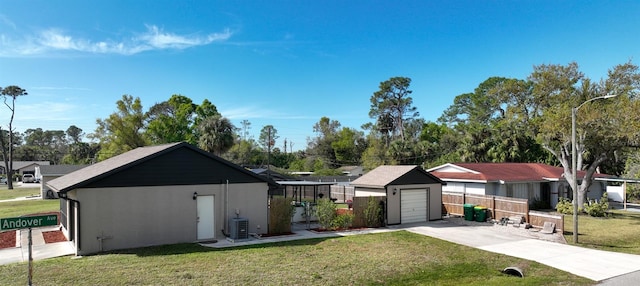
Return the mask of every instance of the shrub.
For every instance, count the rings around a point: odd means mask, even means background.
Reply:
[[[606,211],[607,211],[609,207],[608,200],[608,196],[606,192],[605,192],[601,198],[599,202],[596,200],[590,200],[586,203],[584,205],[584,209],[590,216],[597,217],[602,217],[606,216]]]
[[[329,229],[344,229],[348,228],[352,225],[354,217],[355,216],[351,213],[348,212],[335,216],[331,223],[331,228]]]
[[[374,197],[370,196],[368,200],[367,207],[363,210],[364,220],[367,227],[378,227],[380,224],[380,217],[382,214],[382,209],[379,204],[378,202]]]
[[[331,200],[327,199],[319,199],[317,203],[316,210],[316,215],[319,223],[322,228],[327,229],[331,229],[333,220],[336,216],[337,207]]]
[[[292,198],[277,197],[273,197],[270,202],[270,216],[269,233],[272,234],[287,233],[291,232],[291,220],[295,211],[295,207],[292,202]]]
[[[560,198],[560,199],[556,206],[556,211],[559,213],[567,215],[573,214],[573,204],[569,199],[565,198]]]

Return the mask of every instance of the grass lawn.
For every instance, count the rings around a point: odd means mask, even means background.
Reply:
[[[0,202],[0,218],[16,217],[28,214],[41,213],[46,212],[59,211],[60,205],[59,200],[42,200],[38,199],[36,200],[13,201],[7,202]]]
[[[50,259],[34,262],[33,281],[35,285],[437,285],[594,285],[595,282],[534,262],[487,252],[404,231],[323,239],[315,239],[222,249],[207,248],[194,244],[184,244],[144,248],[72,259],[68,257]],[[26,282],[26,263],[16,263],[0,267],[0,285],[18,285]],[[504,275],[499,271],[509,266],[519,266],[525,273],[525,279]]]
[[[596,218],[585,215],[581,215],[578,220],[579,227],[578,228],[579,233],[578,240],[580,246],[599,249],[609,251],[621,252],[640,255],[640,213],[621,210],[612,210],[613,216],[604,218]],[[573,244],[573,219],[572,215],[565,215],[564,218],[565,231],[564,235],[568,243]]]
[[[6,185],[2,184],[1,186],[0,184],[0,200],[14,199],[14,198],[31,196],[36,195],[40,195],[40,190],[39,185],[34,184],[34,188],[28,187],[30,188],[16,188],[15,185],[13,190],[9,190]]]

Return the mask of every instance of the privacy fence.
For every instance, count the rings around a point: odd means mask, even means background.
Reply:
[[[556,224],[556,229],[560,231],[564,230],[564,219],[562,215],[559,215],[529,210],[529,204],[527,199],[523,199],[498,196],[482,195],[458,193],[442,192],[443,214],[464,216],[464,204],[470,204],[487,207],[488,217],[498,220],[502,218],[516,217],[524,217],[527,223],[535,227],[542,227],[545,222],[552,222]]]

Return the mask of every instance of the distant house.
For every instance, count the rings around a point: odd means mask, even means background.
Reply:
[[[78,170],[89,165],[43,165],[38,167],[41,177],[41,199],[57,199],[57,193],[53,191],[46,187],[46,183],[54,179]]]
[[[162,145],[142,147],[86,167],[47,182],[46,186],[58,194],[61,200],[60,212],[63,232],[74,244],[77,256],[105,251],[157,245],[226,239],[242,239],[251,234],[265,234],[268,229],[268,180],[248,170],[186,143],[174,143]]]
[[[26,174],[34,174],[35,176],[35,169],[37,166],[41,166],[50,165],[50,161],[13,161],[13,165],[12,166],[15,174],[23,175]],[[5,167],[3,162],[3,164],[0,164],[0,173],[5,174],[7,174]]]
[[[563,168],[539,163],[449,163],[426,170],[448,184],[443,187],[443,192],[450,192],[511,197],[528,199],[530,204],[537,200],[542,201],[554,209],[560,197],[572,198],[572,192],[563,175]],[[587,194],[588,198],[599,199],[606,190],[606,182],[594,181]],[[608,177],[608,176],[596,173],[593,177]],[[579,178],[584,175],[584,171],[578,171]]]
[[[386,214],[386,221],[388,225],[422,222],[433,220],[438,220],[442,218],[442,190],[444,182],[424,170],[420,166],[412,165],[397,165],[395,166],[380,166],[372,170],[351,182],[351,184],[355,189],[356,197],[360,193],[365,193],[372,196],[385,196]]]
[[[339,168],[339,170],[346,176],[351,176],[355,177],[363,175],[365,172],[364,173],[364,168],[361,166],[344,166]]]

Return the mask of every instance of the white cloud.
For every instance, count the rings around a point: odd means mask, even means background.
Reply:
[[[141,34],[128,39],[111,40],[107,39],[97,41],[81,38],[77,38],[59,29],[52,28],[42,31],[35,35],[27,36],[23,39],[18,40],[12,39],[4,34],[0,34],[0,56],[22,56],[41,55],[53,52],[74,52],[104,54],[112,54],[131,55],[152,50],[161,50],[174,49],[181,50],[196,46],[200,46],[227,40],[232,36],[232,32],[227,29],[220,33],[212,33],[204,36],[196,35],[182,35],[166,32],[154,25],[147,25],[147,31]]]

